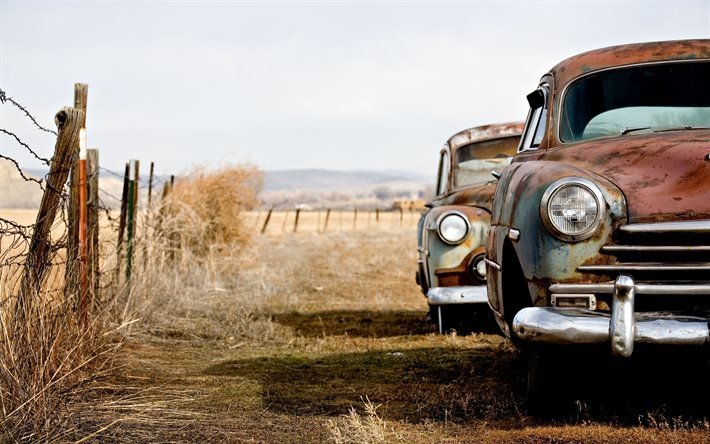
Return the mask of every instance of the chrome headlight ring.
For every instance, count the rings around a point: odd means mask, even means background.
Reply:
[[[563,241],[575,242],[584,240],[592,236],[598,229],[604,219],[606,210],[606,203],[599,187],[589,180],[581,177],[565,177],[554,182],[548,187],[542,197],[540,208],[541,218],[548,231]]]
[[[436,228],[440,239],[445,243],[451,245],[457,245],[464,241],[471,231],[471,227],[468,218],[463,212],[456,210],[450,210],[452,211],[447,211],[439,216],[436,222]]]

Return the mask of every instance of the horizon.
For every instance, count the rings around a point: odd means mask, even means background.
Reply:
[[[337,2],[214,2],[200,3],[166,2],[133,3],[119,2],[20,2],[0,0],[0,87],[26,107],[45,127],[54,128],[52,117],[63,106],[72,104],[73,83],[88,82],[87,146],[99,148],[102,167],[118,171],[129,158],[155,162],[157,175],[179,174],[196,165],[253,164],[265,171],[297,169],[354,170],[398,170],[434,176],[439,147],[455,132],[478,125],[524,119],[527,112],[526,95],[549,68],[566,58],[588,50],[624,43],[691,38],[710,38],[710,3],[706,1],[666,2],[437,2]],[[0,105],[0,126],[16,133],[43,156],[50,156],[53,138],[32,128],[17,109]],[[0,151],[29,169],[38,163],[9,137],[0,137]],[[55,49],[56,36],[82,43],[75,49]],[[555,23],[531,28],[530,23]]]

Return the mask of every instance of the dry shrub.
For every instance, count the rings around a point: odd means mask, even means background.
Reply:
[[[243,226],[242,212],[250,210],[256,206],[263,176],[261,170],[249,165],[233,165],[214,170],[198,168],[175,183],[174,187],[171,191],[163,213],[169,214],[166,219],[161,221],[161,228],[175,241],[179,241],[179,248],[200,256],[214,248],[231,247],[237,244],[242,244],[248,239]]]
[[[377,410],[381,405],[374,405],[367,397],[362,401],[365,412],[364,415],[360,415],[354,407],[350,408],[349,412],[337,421],[329,420],[327,425],[331,435],[331,439],[337,444],[380,444],[394,442],[404,442],[404,438],[395,433],[393,429],[388,427],[386,421],[378,414]]]
[[[134,263],[146,265],[136,268],[128,294],[128,304],[131,309],[124,315],[124,319],[141,318],[141,330],[168,337],[195,338],[251,337],[268,340],[277,334],[275,325],[262,312],[264,296],[270,293],[269,286],[250,241],[253,231],[242,221],[242,212],[251,209],[256,202],[261,180],[261,172],[251,165],[227,166],[213,171],[201,169],[178,181],[160,207],[147,216],[146,236],[139,240],[135,250],[148,257],[137,257]]]

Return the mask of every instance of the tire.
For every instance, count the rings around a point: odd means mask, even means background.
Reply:
[[[560,387],[565,386],[555,379],[553,375],[558,375],[563,374],[564,370],[560,368],[557,357],[551,352],[544,350],[529,350],[527,354],[527,386],[526,390],[527,402],[527,411],[530,416],[548,416],[559,413],[563,409],[564,401]]]

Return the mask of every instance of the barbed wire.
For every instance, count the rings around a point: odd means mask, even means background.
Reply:
[[[153,183],[154,187],[166,183],[171,179],[169,177],[161,178],[158,176],[153,176]],[[121,179],[125,179],[124,175],[115,172],[107,168],[99,167],[99,170],[107,173],[113,176]],[[149,186],[149,179],[144,179],[146,178],[139,177],[139,183],[145,186]]]
[[[5,104],[7,101],[25,113],[25,114],[34,124],[37,128],[41,130],[57,136],[58,134],[56,131],[46,128],[40,125],[37,121],[29,112],[25,107],[20,104],[11,97],[7,97],[6,92],[0,88],[0,103]]]

